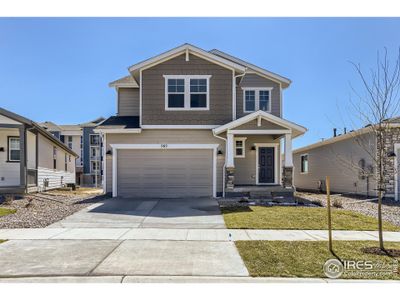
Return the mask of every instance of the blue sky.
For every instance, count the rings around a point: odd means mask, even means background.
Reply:
[[[1,18],[0,26],[0,106],[37,121],[50,120],[61,124],[86,122],[99,116],[109,116],[115,114],[115,91],[107,86],[109,82],[128,74],[127,67],[135,63],[187,42],[207,50],[217,48],[291,79],[293,83],[284,93],[284,118],[305,126],[309,129],[306,135],[294,141],[294,146],[298,147],[332,136],[332,127],[351,128],[351,124],[345,122],[351,89],[349,83],[357,86],[358,78],[349,61],[360,63],[366,69],[374,65],[377,52],[387,46],[389,53],[395,54],[399,46],[400,19],[362,18],[347,19],[343,18],[198,18],[88,18],[84,19],[74,18],[49,19],[41,18]]]

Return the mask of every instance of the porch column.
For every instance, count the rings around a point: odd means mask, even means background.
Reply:
[[[27,145],[26,139],[27,137],[26,130],[26,126],[22,124],[19,128],[20,149],[20,186],[24,187],[24,188],[26,192],[27,184],[27,174],[26,165]]]
[[[226,190],[229,191],[233,191],[234,187],[234,173],[235,169],[234,164],[234,134],[228,132],[227,134],[226,153]]]
[[[293,166],[292,145],[292,138],[291,133],[287,133],[286,135],[285,133],[284,144],[284,162],[282,178],[282,183],[284,187],[288,188],[292,188],[293,184]]]

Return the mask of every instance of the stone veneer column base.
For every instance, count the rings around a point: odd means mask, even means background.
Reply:
[[[226,167],[226,182],[225,180],[226,186],[226,191],[229,192],[234,190],[234,178],[235,168],[233,167]]]
[[[283,167],[283,171],[282,182],[283,187],[288,188],[292,188],[293,186],[293,167]]]

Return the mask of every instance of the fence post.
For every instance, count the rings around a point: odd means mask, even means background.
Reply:
[[[328,221],[328,231],[329,247],[329,251],[332,252],[333,252],[332,239],[332,229],[331,214],[331,210],[330,191],[330,180],[329,176],[326,176],[326,184],[327,202]]]

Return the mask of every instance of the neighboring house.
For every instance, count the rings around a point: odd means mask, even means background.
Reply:
[[[4,109],[0,107],[0,193],[18,193],[33,192],[62,187],[68,184],[75,183],[75,158],[79,156],[36,123],[28,119]]]
[[[95,131],[102,134],[105,146],[104,173],[104,189],[114,196],[129,197],[214,197],[228,195],[232,196],[255,190],[292,192],[292,139],[305,133],[305,128],[282,118],[282,93],[292,82],[288,79],[217,50],[205,51],[188,43],[129,67],[129,75],[109,84],[117,91],[117,114],[104,121]],[[285,140],[284,163],[280,164],[281,140]]]
[[[375,196],[377,187],[375,174],[376,170],[371,155],[376,155],[377,149],[375,136],[371,132],[371,128],[368,126],[361,129],[336,136],[336,129],[333,137],[298,149],[293,151],[294,167],[294,184],[296,189],[314,191],[326,191],[325,180],[326,176],[330,176],[330,183],[332,192],[356,194],[368,196]],[[392,119],[388,121],[390,126],[385,135],[386,148],[389,149],[386,160],[389,166],[385,171],[386,197],[399,200],[399,176],[397,175],[400,153],[400,119]]]
[[[102,186],[102,143],[99,134],[94,132],[93,129],[105,119],[101,117],[97,119],[86,123],[74,125],[58,125],[52,122],[47,121],[39,124],[44,128],[50,132],[71,149],[80,155],[76,160],[76,177],[78,185],[89,186]]]

